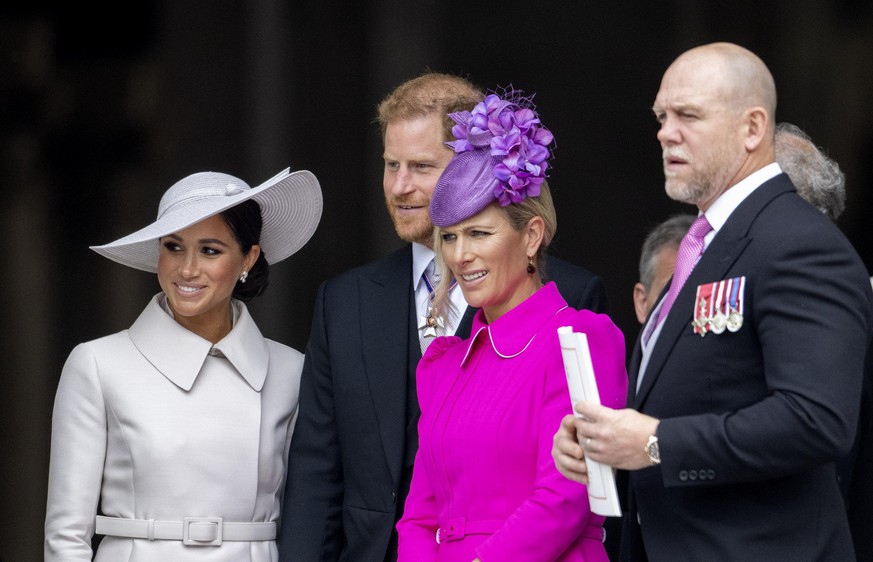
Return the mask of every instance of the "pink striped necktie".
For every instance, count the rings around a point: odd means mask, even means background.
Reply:
[[[688,232],[683,238],[678,249],[674,273],[671,284],[659,314],[658,323],[664,320],[679,293],[703,252],[704,246],[704,238],[713,228],[702,213],[692,224]]]

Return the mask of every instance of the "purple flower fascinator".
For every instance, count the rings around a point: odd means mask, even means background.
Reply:
[[[456,124],[451,131],[457,140],[446,143],[457,152],[440,177],[432,195],[429,211],[433,225],[442,227],[456,224],[476,214],[495,200],[502,206],[520,202],[526,197],[537,197],[540,193],[540,187],[547,176],[548,160],[551,156],[550,146],[554,139],[552,133],[541,124],[531,98],[510,87],[504,95],[490,94],[472,110],[448,114]]]

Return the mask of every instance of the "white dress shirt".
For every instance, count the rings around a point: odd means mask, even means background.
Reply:
[[[426,317],[428,304],[430,299],[428,289],[422,278],[423,273],[435,255],[432,250],[420,244],[412,243],[413,258],[412,281],[415,294],[416,312],[416,318]],[[454,334],[468,305],[461,290],[457,287],[450,292],[450,300],[453,306],[444,319],[446,329],[445,334],[450,335]],[[419,330],[419,339],[423,330]]]

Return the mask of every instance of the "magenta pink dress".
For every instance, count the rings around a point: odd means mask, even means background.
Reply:
[[[556,329],[565,325],[587,334],[602,403],[613,408],[625,407],[627,383],[623,335],[607,316],[569,307],[551,282],[489,326],[481,310],[475,316],[469,340],[454,337],[437,338],[428,349],[417,370],[418,395],[421,408],[419,427],[420,442],[410,492],[399,525],[399,561],[470,561],[477,557],[484,562],[513,560],[534,561],[608,561],[602,542],[603,517],[590,513],[585,486],[564,478],[556,469],[551,455],[552,441],[563,416],[572,411]]]

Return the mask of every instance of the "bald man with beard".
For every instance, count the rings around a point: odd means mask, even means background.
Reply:
[[[865,351],[871,339],[873,296],[864,266],[850,243],[826,216],[804,201],[774,159],[776,90],[770,71],[756,55],[735,44],[715,43],[691,49],[678,57],[664,74],[653,108],[660,127],[657,136],[662,149],[666,192],[673,199],[698,206],[701,229],[691,228],[701,239],[685,282],[677,269],[666,296],[652,310],[630,358],[628,409],[613,410],[588,402],[575,406],[582,418],[566,417],[555,437],[553,455],[558,468],[566,477],[587,483],[584,457],[627,471],[629,515],[625,518],[621,559],[629,561],[792,560],[855,560],[848,524],[835,473],[835,461],[850,450],[857,423]]]

